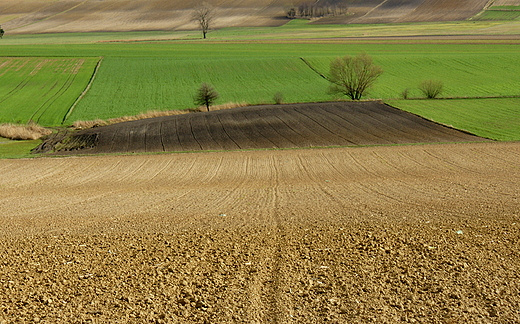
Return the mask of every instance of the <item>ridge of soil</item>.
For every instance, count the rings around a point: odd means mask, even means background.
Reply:
[[[121,123],[79,131],[66,139],[66,143],[56,144],[55,154],[88,154],[111,153],[197,151],[282,148],[376,145],[451,142],[485,141],[485,139],[435,123],[376,101],[365,102],[337,102],[254,106],[215,111],[160,117]]]

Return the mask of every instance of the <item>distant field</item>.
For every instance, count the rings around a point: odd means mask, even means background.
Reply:
[[[280,41],[287,43],[304,40],[311,41],[355,41],[360,37],[395,37],[399,36],[408,37],[449,35],[460,36],[478,36],[481,42],[488,36],[495,37],[499,35],[520,35],[520,24],[516,21],[460,21],[378,24],[351,24],[347,25],[331,24],[316,24],[304,19],[293,19],[278,27],[230,27],[212,30],[208,33],[209,40],[202,40],[200,32],[196,30],[170,31],[99,32],[32,34],[12,35],[8,31],[0,43],[0,48],[9,51],[13,45],[36,45],[51,44],[55,46],[62,44],[85,44],[117,42],[165,42],[169,40],[196,42],[233,41],[247,42],[258,41]],[[392,39],[387,39],[383,42],[392,42]]]
[[[201,2],[197,0],[178,1],[164,0],[114,0],[92,1],[64,0],[59,1],[39,0],[3,0],[0,4],[0,23],[12,34],[38,34],[68,32],[144,31],[151,30],[196,30],[197,26],[191,18],[192,10]],[[474,15],[484,8],[488,0],[460,0],[456,1],[434,0],[384,0],[369,1],[351,0],[344,0],[341,2],[348,7],[348,14],[321,19],[317,22],[332,22],[342,24],[352,22],[357,24],[376,23],[389,23],[419,21],[451,21],[464,20]],[[301,0],[294,1],[282,0],[269,1],[265,0],[250,1],[218,0],[206,0],[217,8],[214,20],[215,28],[237,27],[281,26],[287,22],[286,13],[289,8],[307,1]]]
[[[389,101],[388,103],[393,106],[413,113],[438,122],[452,126],[458,129],[465,130],[479,136],[497,140],[514,141],[520,140],[520,98],[501,98],[499,99],[470,99],[448,100],[405,100]]]
[[[67,111],[85,88],[92,74],[98,58],[81,58],[35,57],[31,58],[19,57],[0,57],[0,122],[25,123],[31,120],[44,125],[59,125]]]

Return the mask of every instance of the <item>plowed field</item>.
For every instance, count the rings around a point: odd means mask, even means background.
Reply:
[[[10,34],[50,33],[69,32],[160,30],[177,30],[196,29],[196,25],[191,19],[192,9],[200,2],[195,0],[183,1],[155,0],[122,0],[86,1],[68,0],[56,1],[34,0],[3,0],[0,6],[0,22]],[[420,21],[435,21],[464,20],[474,15],[484,8],[488,0],[372,0],[368,1],[346,0],[351,15],[328,18],[324,22],[345,23],[349,22],[362,23],[382,23]],[[218,10],[214,23],[215,28],[235,26],[280,26],[289,21],[285,18],[287,8],[306,1],[286,1],[282,0],[268,1],[235,1],[231,0],[219,1],[209,0]]]
[[[410,1],[400,0],[386,0],[381,2],[364,13],[351,18],[353,23],[383,23],[406,22],[446,21],[455,21],[468,19],[482,10],[488,2],[488,0],[460,0],[456,1],[448,0],[414,0]]]
[[[296,150],[54,158],[0,161],[0,225],[0,322],[11,323],[322,323],[518,323],[520,319],[520,186],[520,143],[473,143]]]
[[[69,152],[74,154],[86,153],[142,152],[220,150],[330,146],[447,142],[480,141],[484,139],[433,123],[417,116],[374,101],[368,102],[343,102],[257,106],[148,119],[86,130],[77,134],[80,143],[95,141],[92,148]]]

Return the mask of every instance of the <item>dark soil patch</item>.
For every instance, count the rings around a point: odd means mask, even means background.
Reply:
[[[418,116],[393,108],[379,102],[341,102],[256,106],[225,110],[155,118],[122,123],[80,131],[65,141],[65,145],[56,144],[55,149],[60,155],[67,152],[83,154],[141,152],[225,150],[341,146],[378,145],[421,143],[482,141],[484,139],[424,119]],[[74,143],[83,144],[74,147]],[[83,145],[86,141],[90,145]]]

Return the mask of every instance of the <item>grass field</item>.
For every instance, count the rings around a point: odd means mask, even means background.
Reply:
[[[505,21],[520,20],[520,6],[493,6],[483,12],[482,12],[471,20],[478,21]]]
[[[31,157],[30,151],[42,142],[39,140],[14,141],[3,138],[0,137],[0,158],[24,158]]]
[[[145,57],[140,59],[128,58],[108,58],[104,60],[103,65],[90,91],[74,110],[68,121],[93,119],[93,117],[104,119],[127,115],[133,115],[150,110],[164,110],[183,109],[194,107],[193,96],[202,82],[212,83],[221,95],[217,103],[241,102],[245,101],[251,104],[273,103],[274,93],[281,92],[287,102],[325,101],[328,97],[327,92],[328,82],[318,76],[300,60],[296,58],[249,58],[243,57],[239,59],[182,59]]]
[[[520,98],[493,98],[489,99],[465,99],[443,100],[403,100],[387,101],[393,106],[413,113],[434,121],[441,123],[484,137],[496,140],[507,141],[520,140]]]
[[[103,119],[136,114],[150,110],[184,109],[194,107],[193,96],[201,82],[213,84],[221,95],[218,103],[245,102],[252,104],[272,103],[274,94],[281,91],[286,102],[305,102],[324,101],[336,99],[327,93],[328,82],[305,64],[297,54],[302,45],[284,46],[289,51],[284,51],[277,57],[270,57],[269,45],[250,46],[250,44],[238,45],[239,50],[232,52],[228,44],[214,44],[215,50],[206,50],[211,56],[187,58],[190,54],[178,49],[167,57],[109,57],[105,59],[91,89],[79,103],[66,123],[81,120]],[[430,51],[431,45],[368,45],[362,46],[350,46],[341,54],[356,54],[364,48],[385,71],[367,97],[371,98],[392,99],[398,98],[404,89],[410,89],[411,97],[421,97],[417,87],[422,80],[437,79],[445,83],[444,97],[509,96],[520,95],[520,53],[501,52],[500,47],[487,45],[437,46],[437,51]],[[305,60],[326,76],[330,62],[335,56],[331,52],[341,53],[337,44],[320,44],[322,51],[318,54],[311,49],[302,50]],[[186,45],[187,51],[194,45]],[[224,54],[227,49],[230,57]],[[413,53],[420,49],[424,51]]]
[[[520,25],[518,21],[480,21],[476,20],[464,21],[409,23],[381,24],[324,25],[311,23],[304,19],[295,19],[280,27],[230,27],[211,31],[208,35],[209,40],[202,40],[199,31],[154,31],[132,32],[107,32],[77,33],[11,35],[7,33],[1,43],[0,47],[7,45],[39,45],[50,44],[54,45],[73,44],[89,44],[119,42],[132,42],[153,41],[162,42],[174,40],[179,41],[201,42],[224,41],[229,42],[274,41],[278,40],[284,42],[312,40],[332,40],[340,38],[347,38],[352,41],[359,37],[375,37],[461,35],[520,35]]]
[[[60,58],[34,57],[30,58],[22,57],[0,57],[0,74],[2,82],[0,84],[0,123],[10,122],[15,123],[25,123],[30,120],[45,125],[59,125],[67,111],[85,88],[91,76],[98,59],[94,58]]]
[[[373,98],[380,98],[386,100],[400,97],[403,90],[408,89],[411,97],[422,97],[422,93],[418,90],[418,86],[421,81],[431,79],[443,81],[445,89],[441,96],[448,97],[514,96],[520,95],[520,54],[507,53],[503,54],[498,50],[494,53],[478,53],[471,51],[477,47],[467,46],[446,46],[444,52],[432,53],[413,53],[409,52],[389,53],[383,47],[370,53],[373,57],[376,64],[381,65],[384,71],[368,95]],[[331,57],[311,57],[306,59],[314,68],[324,75],[328,74]],[[465,47],[469,51],[466,53],[460,53]],[[415,45],[420,49],[420,45]]]

